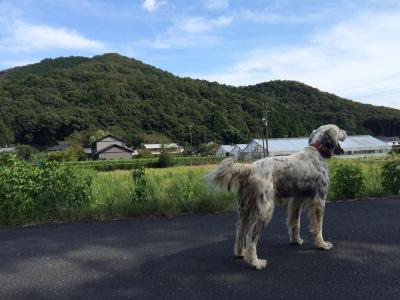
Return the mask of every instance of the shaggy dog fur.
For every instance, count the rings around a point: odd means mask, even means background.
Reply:
[[[238,184],[238,211],[239,219],[237,224],[236,239],[234,247],[234,254],[239,257],[243,257],[248,264],[257,269],[262,269],[266,267],[266,260],[258,259],[256,250],[257,243],[263,228],[271,219],[275,205],[285,198],[289,198],[287,224],[291,243],[300,245],[304,242],[300,235],[300,214],[303,207],[307,207],[310,221],[310,230],[314,236],[314,244],[318,248],[327,250],[333,248],[333,244],[323,239],[322,230],[325,203],[328,187],[328,160],[332,154],[338,154],[343,153],[338,141],[342,141],[347,137],[346,132],[335,125],[324,125],[313,131],[309,139],[309,146],[304,150],[285,157],[270,157],[258,160],[251,164],[243,164],[235,163],[231,157],[222,161],[218,168],[209,174],[208,178],[216,185],[230,189],[232,184]]]

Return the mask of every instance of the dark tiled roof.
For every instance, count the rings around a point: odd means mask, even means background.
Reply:
[[[71,146],[68,144],[59,144],[61,145],[56,145],[49,148],[48,147],[48,151],[61,151],[65,150]]]

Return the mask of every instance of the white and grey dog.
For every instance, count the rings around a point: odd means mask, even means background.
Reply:
[[[236,239],[234,247],[234,254],[239,257],[243,257],[248,264],[257,269],[262,269],[266,267],[266,260],[258,259],[256,249],[258,240],[264,226],[269,222],[272,217],[275,205],[285,198],[289,199],[287,213],[288,211],[287,223],[289,231],[290,242],[301,245],[304,241],[300,236],[300,214],[303,207],[307,207],[310,220],[310,230],[314,236],[314,243],[317,248],[328,250],[333,247],[332,243],[323,240],[322,227],[326,195],[328,190],[328,159],[334,154],[344,153],[338,142],[345,140],[347,133],[335,125],[324,125],[313,131],[309,139],[309,146],[304,150],[285,157],[270,157],[258,160],[251,164],[245,164],[235,163],[232,158],[228,158],[221,162],[218,168],[209,174],[208,178],[216,185],[230,189],[232,184],[236,183],[238,187],[238,209],[239,219],[237,224]]]

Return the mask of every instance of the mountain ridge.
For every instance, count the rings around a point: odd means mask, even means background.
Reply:
[[[363,104],[339,97],[295,81],[271,81],[249,86],[236,87],[203,80],[176,76],[171,73],[143,63],[141,61],[112,53],[91,57],[66,57],[44,60],[36,64],[0,71],[0,145],[11,142],[35,145],[41,147],[52,145],[76,131],[96,128],[105,129],[131,139],[137,134],[145,132],[155,132],[163,134],[175,141],[182,143],[189,141],[189,126],[192,126],[192,134],[194,145],[211,140],[226,143],[240,143],[261,135],[260,121],[265,102],[269,105],[270,136],[275,137],[308,135],[311,130],[322,124],[334,123],[354,134],[393,135],[400,135],[400,110]]]

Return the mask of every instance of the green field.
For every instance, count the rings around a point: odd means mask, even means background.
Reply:
[[[200,212],[207,213],[231,212],[236,210],[236,200],[235,191],[216,191],[204,180],[204,176],[218,165],[213,164],[197,166],[179,166],[167,168],[151,168],[143,169],[143,166],[137,166],[132,170],[120,170],[104,172],[55,162],[32,163],[20,160],[13,156],[0,164],[0,224],[17,224],[94,219],[99,220],[138,216],[174,216],[179,214]],[[374,197],[398,193],[400,184],[400,157],[387,156],[383,158],[335,159],[330,160],[330,169],[331,187],[328,194],[328,200],[334,201],[340,199],[366,197]],[[395,166],[390,173],[384,165],[389,161],[394,162]],[[388,177],[394,189],[382,184]],[[335,182],[339,184],[342,190],[335,188]],[[355,184],[358,177],[360,184]]]
[[[111,216],[118,217],[136,215],[149,215],[153,214],[171,216],[181,213],[194,212],[211,212],[232,211],[236,210],[236,198],[234,192],[227,192],[215,191],[204,182],[203,177],[217,165],[207,165],[205,166],[185,166],[162,169],[146,169],[146,178],[148,189],[148,200],[138,203],[132,200],[134,196],[134,185],[131,171],[94,172],[93,193],[93,200],[91,208],[92,213],[101,218],[106,218]],[[365,197],[381,196],[387,194],[381,185],[381,169],[387,158],[334,159],[330,160],[330,177],[332,178],[336,169],[340,165],[355,165],[360,167],[365,180],[362,190],[355,196]],[[330,188],[327,199],[333,201],[340,198]]]

